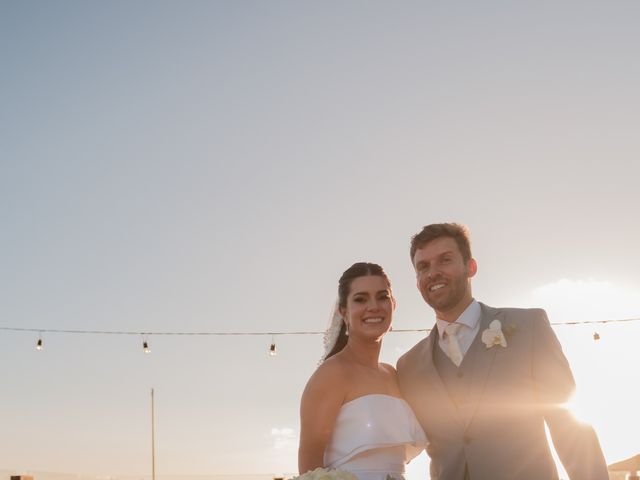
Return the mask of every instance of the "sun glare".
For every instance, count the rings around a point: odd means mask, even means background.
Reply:
[[[564,406],[577,420],[583,423],[593,424],[594,419],[593,416],[593,411],[590,405],[589,399],[585,399],[583,395],[582,396],[578,390],[574,394]]]
[[[562,279],[542,286],[534,290],[529,300],[530,306],[541,307],[546,310],[554,329],[572,369],[577,385],[576,391],[566,406],[577,420],[591,425],[595,428],[607,460],[611,462],[636,454],[637,442],[631,440],[640,429],[640,418],[637,414],[636,398],[640,391],[637,381],[639,377],[636,349],[637,339],[640,335],[640,321],[614,322],[619,320],[640,318],[640,292],[605,281],[591,279],[583,280]],[[584,321],[608,323],[568,324],[563,323]]]

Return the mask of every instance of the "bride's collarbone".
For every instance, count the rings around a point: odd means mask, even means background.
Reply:
[[[348,385],[349,386],[344,403],[363,396],[374,394],[379,394],[397,397],[400,397],[400,392],[397,383],[392,375],[381,366],[376,370],[368,367],[360,366],[351,366]]]

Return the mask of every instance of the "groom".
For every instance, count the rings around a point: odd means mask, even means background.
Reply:
[[[424,299],[436,312],[436,326],[429,335],[399,359],[397,367],[401,391],[413,409],[428,438],[432,479],[445,480],[550,480],[559,478],[545,434],[545,422],[548,426],[557,453],[572,480],[597,480],[608,479],[605,461],[593,428],[576,421],[561,405],[567,401],[575,387],[572,372],[544,311],[540,309],[493,308],[476,301],[471,294],[471,278],[477,273],[477,263],[472,257],[467,229],[457,223],[430,224],[412,238],[410,253],[417,277],[417,285]]]

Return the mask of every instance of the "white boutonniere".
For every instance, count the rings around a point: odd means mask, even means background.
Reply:
[[[502,326],[500,320],[495,319],[490,323],[489,327],[482,332],[482,342],[486,345],[487,349],[492,347],[496,345],[500,345],[503,347],[507,346],[506,338],[502,330]]]

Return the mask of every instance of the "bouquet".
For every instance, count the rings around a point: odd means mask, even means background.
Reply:
[[[339,470],[335,470],[324,468],[319,467],[312,471],[309,471],[299,476],[295,477],[289,480],[357,480],[357,477],[351,473]]]

